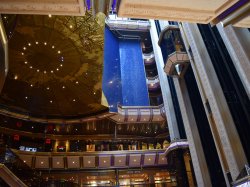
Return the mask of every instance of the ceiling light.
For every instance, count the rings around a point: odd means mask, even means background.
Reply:
[[[79,82],[77,81],[74,83],[79,84]]]
[[[34,43],[39,44],[39,42],[37,41]]]
[[[51,88],[48,87],[45,89],[49,90]]]
[[[147,159],[150,161],[151,161],[151,158]]]
[[[54,45],[52,47],[54,50]]]
[[[75,164],[74,160],[72,163]]]
[[[25,98],[26,99],[28,99],[27,95]]]
[[[26,160],[22,161],[25,163],[26,163]]]
[[[57,162],[57,165],[61,164],[59,163],[61,162]]]
[[[46,71],[44,71],[44,74],[46,74]]]
[[[106,163],[106,160],[102,161],[105,163]]]
[[[117,161],[120,163],[121,163],[121,160]]]
[[[38,72],[41,70],[37,69],[37,73]]]
[[[24,50],[26,50],[26,47],[23,47]]]
[[[33,84],[29,85],[32,87],[33,87]]]
[[[51,103],[54,101],[50,100],[50,104]]]
[[[27,64],[29,62],[26,61],[23,63]]]
[[[47,45],[47,42],[44,42],[44,45]]]
[[[94,91],[94,96],[96,94]]]
[[[61,67],[64,65],[60,64]]]
[[[58,53],[59,54],[62,52],[59,50]]]
[[[111,84],[114,82],[112,81],[108,82]]]
[[[53,70],[51,70],[51,73],[53,73]]]
[[[44,164],[44,162],[41,162],[41,164]]]
[[[71,26],[70,24],[70,28],[73,28],[72,24]]]
[[[53,15],[49,14],[48,17],[51,18],[52,16]]]
[[[65,87],[66,86],[62,86],[63,90]]]
[[[92,163],[90,162],[92,161],[88,161],[88,164]]]
[[[136,159],[132,160],[135,162],[136,162]]]
[[[24,55],[23,51],[21,54]]]
[[[74,102],[77,100],[73,99],[73,103]]]
[[[16,76],[15,74],[14,79],[17,80],[18,78],[17,74]]]
[[[78,129],[75,129],[75,131],[78,131]]]
[[[28,46],[31,46],[31,43],[28,43]]]
[[[58,71],[59,71],[59,68],[55,69]]]
[[[32,130],[34,128],[32,125]]]
[[[30,66],[30,70],[31,69],[34,67]]]

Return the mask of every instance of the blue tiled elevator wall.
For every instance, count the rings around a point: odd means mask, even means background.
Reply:
[[[124,106],[148,106],[150,105],[147,86],[146,82],[145,71],[141,48],[140,41],[132,40],[120,40],[114,36],[110,30],[106,28],[105,31],[104,59],[103,85],[103,90],[109,104],[111,112],[117,112],[117,105],[118,103]]]

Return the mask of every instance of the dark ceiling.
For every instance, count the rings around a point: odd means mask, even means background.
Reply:
[[[48,118],[74,118],[95,115],[109,110],[101,104],[102,88],[103,47],[104,35],[104,15],[100,14],[94,17],[88,13],[82,17],[53,16],[15,15],[4,15],[3,19],[9,39],[9,71],[0,98],[0,105],[9,110],[35,117]]]

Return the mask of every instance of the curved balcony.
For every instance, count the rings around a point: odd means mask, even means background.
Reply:
[[[178,27],[174,25],[170,25],[167,27],[161,32],[158,43],[161,47],[163,54],[167,60],[166,59],[164,70],[167,74],[167,75],[175,77],[183,77],[189,64],[189,58],[185,49],[185,48],[181,35],[180,31]]]
[[[149,21],[135,20],[125,19],[107,18],[105,21],[105,23],[109,26],[110,30],[141,30],[141,31],[145,30],[149,30],[150,28],[150,23]]]
[[[155,63],[155,56],[153,52],[150,53],[146,54],[148,53],[143,53],[143,58],[145,65],[150,65],[154,63]]]
[[[42,170],[60,170],[71,169],[83,170],[115,168],[137,168],[157,166],[167,166],[167,160],[164,154],[164,150],[162,149],[160,150],[147,150],[125,151],[113,151],[91,152],[68,152],[62,153],[42,152],[38,152],[34,153],[15,150],[12,150],[20,159],[30,167],[35,169]]]
[[[164,122],[166,119],[165,112],[163,104],[162,105],[156,106],[124,106],[118,105],[118,113],[110,117],[110,118],[118,123],[137,123],[144,122],[142,123],[149,122]]]

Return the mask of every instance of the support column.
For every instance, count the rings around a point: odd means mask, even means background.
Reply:
[[[230,25],[224,28],[221,24],[218,24],[217,27],[227,49],[230,55],[235,67],[244,86],[246,90],[248,96],[250,99],[250,63],[249,65],[250,59],[250,33],[248,29],[246,28],[237,28]]]
[[[229,173],[234,181],[241,171],[241,170],[247,162],[245,154],[242,146],[233,120],[230,112],[224,95],[210,58],[203,40],[198,28],[196,24],[183,23],[183,27],[187,37],[188,42],[192,50],[194,60],[191,64],[196,75],[196,78],[198,78],[197,82],[200,82],[199,89],[201,93],[203,102],[209,121],[213,136],[222,166],[225,178],[228,184],[230,180],[227,176]]]
[[[209,171],[207,166],[205,157],[198,130],[190,100],[188,92],[185,81],[184,79],[180,79],[174,78],[174,81],[177,94],[180,107],[184,124],[184,126],[187,138],[189,143],[189,147],[192,160],[196,178],[197,184],[200,187],[204,186],[204,187],[208,186],[212,186],[211,183]]]
[[[164,107],[167,119],[168,125],[171,141],[176,139],[180,139],[180,137],[178,127],[173,104],[168,81],[167,76],[165,73],[163,69],[164,67],[164,63],[161,49],[158,45],[158,41],[159,39],[154,20],[150,20],[151,28],[150,27],[150,32],[155,58],[156,65],[157,67],[158,75],[162,92]]]

